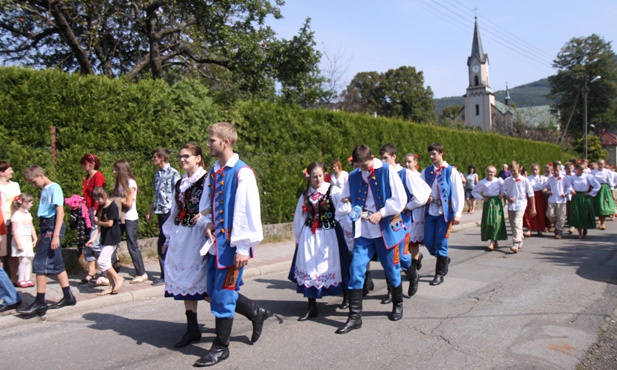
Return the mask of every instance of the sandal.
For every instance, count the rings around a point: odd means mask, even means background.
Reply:
[[[89,283],[92,279],[94,279],[96,274],[94,275],[88,274],[78,283],[81,284],[85,284]]]
[[[130,281],[130,284],[133,284],[142,283],[148,280],[148,278],[147,274],[142,275],[144,276],[137,276]]]
[[[114,294],[113,291],[114,290],[110,288],[108,289],[107,289],[98,293],[97,292],[97,296],[103,296],[107,295]]]
[[[122,278],[116,283],[114,283],[114,287],[110,294],[113,295],[114,295],[118,294],[120,289],[121,289],[124,284],[125,280],[126,279]]]

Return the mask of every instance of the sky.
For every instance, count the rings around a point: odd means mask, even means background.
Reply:
[[[484,52],[489,56],[489,85],[494,91],[505,90],[506,84],[511,88],[545,78],[556,73],[551,64],[562,47],[574,37],[586,37],[595,33],[611,44],[613,51],[617,48],[617,0],[522,0],[498,1],[476,0],[472,1],[454,0],[287,0],[281,10],[284,19],[270,19],[268,23],[277,33],[280,38],[290,39],[297,34],[307,17],[311,19],[311,28],[314,32],[318,50],[325,53],[336,66],[346,72],[338,79],[342,88],[346,87],[357,73],[373,71],[381,73],[404,66],[411,66],[424,73],[425,87],[430,86],[436,98],[464,95],[468,84],[467,60],[471,52],[475,16],[477,16]],[[322,71],[328,67],[322,62]]]

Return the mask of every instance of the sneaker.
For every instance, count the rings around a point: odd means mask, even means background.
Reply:
[[[152,282],[152,286],[166,285],[165,284],[165,280],[163,279],[157,279]]]

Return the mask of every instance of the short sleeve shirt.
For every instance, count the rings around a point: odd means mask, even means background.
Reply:
[[[64,202],[63,192],[59,184],[52,182],[44,187],[41,192],[37,214],[38,217],[46,218],[50,218],[56,216],[56,206],[63,206]]]
[[[108,245],[116,245],[120,243],[121,237],[121,233],[119,221],[119,212],[117,207],[115,203],[111,202],[109,206],[101,209],[100,221],[105,221],[113,220],[113,225],[110,227],[101,227],[101,245],[107,246]]]

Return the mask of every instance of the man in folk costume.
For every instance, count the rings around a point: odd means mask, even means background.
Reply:
[[[233,151],[237,138],[236,130],[231,123],[221,122],[208,127],[209,138],[208,142],[209,154],[218,159],[208,174],[209,201],[205,208],[209,211],[206,217],[206,235],[212,243],[207,256],[207,292],[210,298],[211,311],[216,318],[215,339],[209,352],[194,364],[199,367],[212,366],[229,357],[229,343],[235,310],[253,322],[252,342],[256,342],[261,334],[264,321],[269,316],[269,312],[238,292],[241,286],[244,268],[253,254],[253,248],[262,241],[263,236],[260,212],[259,193],[254,172]]]
[[[349,316],[347,322],[336,331],[337,334],[345,334],[352,330],[362,328],[362,300],[366,266],[376,252],[388,280],[393,287],[393,308],[389,319],[395,322],[403,317],[403,299],[398,246],[405,237],[406,231],[400,215],[406,204],[406,196],[405,189],[395,168],[373,157],[370,148],[365,145],[359,145],[353,151],[352,156],[355,169],[350,175],[341,195],[341,199],[348,199],[353,209],[352,215],[359,215],[354,221],[354,247],[348,288],[349,304]]]
[[[427,167],[422,173],[422,177],[432,189],[431,196],[429,197],[425,225],[424,243],[431,255],[437,257],[435,276],[430,285],[439,285],[444,281],[444,277],[448,272],[448,267],[451,260],[448,254],[448,242],[452,225],[459,224],[464,206],[464,188],[460,173],[443,159],[443,146],[439,143],[433,143],[428,146],[428,153],[433,165]]]
[[[431,188],[420,178],[419,174],[401,166],[397,162],[397,152],[395,147],[391,144],[385,144],[380,150],[380,155],[382,160],[395,168],[405,188],[406,194],[406,204],[404,209],[401,214],[406,230],[405,238],[399,246],[401,268],[405,273],[410,283],[408,290],[408,296],[411,297],[416,294],[418,288],[419,276],[417,269],[420,258],[419,247],[416,247],[417,250],[415,254],[410,249],[410,236],[413,220],[412,211],[417,208],[425,205],[431,193]],[[391,287],[388,283],[388,297],[381,304],[390,303],[391,299]]]

